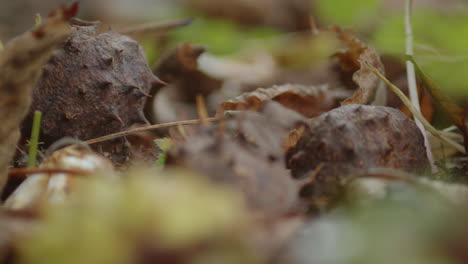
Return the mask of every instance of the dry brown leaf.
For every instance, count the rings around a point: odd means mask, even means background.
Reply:
[[[288,132],[296,126],[304,123],[302,117],[274,102],[270,102],[261,108],[264,114],[247,111],[242,112],[233,119],[227,121],[223,125],[222,129],[213,127],[200,129],[195,135],[188,136],[185,142],[179,142],[168,152],[168,164],[173,165],[181,165],[199,173],[217,182],[234,186],[243,193],[249,206],[261,214],[272,216],[282,215],[297,210],[300,203],[298,199],[298,189],[301,183],[291,178],[289,171],[285,167],[283,141],[288,137]],[[281,108],[283,113],[278,117],[278,114]]]
[[[354,72],[353,76],[353,80],[358,86],[358,90],[349,98],[342,102],[342,105],[353,104],[369,104],[374,100],[377,88],[381,84],[381,80],[367,67],[365,65],[366,62],[378,69],[380,72],[384,72],[384,67],[377,52],[374,48],[368,46],[361,41],[348,30],[343,30],[338,27],[333,27],[331,30],[335,32],[337,36],[348,49],[339,52],[334,55],[340,60],[340,67],[343,72]]]
[[[224,133],[229,135],[247,149],[266,160],[274,160],[283,163],[285,151],[290,144],[290,131],[297,131],[307,127],[306,119],[299,114],[273,101],[268,101],[261,105],[258,113],[250,111],[243,111],[238,114],[235,122],[228,122],[224,124],[225,128]]]
[[[276,101],[284,106],[297,112],[307,117],[314,117],[335,107],[339,106],[340,94],[328,89],[327,86],[310,86],[287,84],[286,85],[276,86],[269,88],[260,88],[252,92],[245,93],[235,98],[222,103],[218,108],[217,113],[219,115],[228,110],[243,110],[258,111],[263,103],[270,100]]]
[[[225,135],[217,134],[215,129],[199,131],[197,135],[188,137],[186,143],[176,146],[169,151],[168,161],[169,165],[178,165],[188,168],[205,176],[218,183],[230,185],[238,189],[244,193],[247,204],[253,209],[268,215],[279,215],[289,212],[295,207],[297,192],[296,187],[293,180],[283,164],[273,159],[270,163],[239,145],[232,139]]]
[[[54,48],[65,39],[70,34],[70,30],[68,26],[68,20],[77,13],[78,4],[74,4],[69,8],[60,8],[53,11],[44,23],[21,35],[7,43],[2,53],[0,53],[0,121],[2,125],[0,129],[0,190],[2,190],[6,181],[7,169],[12,158],[16,150],[16,144],[20,136],[19,125],[28,112],[31,102],[31,91],[40,76],[42,67],[50,57]]]

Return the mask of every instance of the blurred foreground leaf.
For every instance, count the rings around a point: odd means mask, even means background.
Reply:
[[[126,180],[116,181],[89,181],[82,186],[74,201],[62,207],[50,207],[43,212],[45,216],[44,222],[33,235],[22,241],[20,254],[24,263],[66,263],[73,264],[92,263],[96,264],[139,263],[256,263],[240,234],[245,226],[245,212],[238,196],[230,190],[209,183],[197,177],[181,171],[156,175],[154,170],[140,170],[129,173]]]

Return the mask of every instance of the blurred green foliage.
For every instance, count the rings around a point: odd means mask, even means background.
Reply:
[[[468,12],[462,12],[455,14],[445,15],[435,10],[429,10],[417,10],[412,16],[413,29],[414,37],[415,57],[423,69],[443,91],[454,96],[468,96]],[[374,45],[378,48],[380,52],[394,55],[402,57],[404,53],[405,38],[404,19],[403,15],[398,15],[386,19],[376,31],[374,37]]]
[[[444,92],[456,97],[468,97],[468,9],[451,10],[444,13],[438,10],[425,8],[413,8],[412,21],[414,40],[415,57],[425,71]],[[375,46],[380,53],[389,54],[404,59],[405,47],[404,6],[397,12],[389,12],[383,9],[383,0],[357,0],[353,1],[341,0],[317,0],[318,15],[321,21],[330,24],[338,24],[343,27],[352,29],[359,33],[370,37],[369,41]]]
[[[443,199],[435,192],[419,189],[400,183],[392,183],[386,198],[373,200],[368,197],[356,197],[347,204],[316,220],[311,221],[290,247],[291,255],[295,255],[298,260],[293,263],[324,263],[347,264],[390,264],[394,263],[417,264],[439,264],[460,263],[464,262],[455,262],[448,246],[464,241],[464,229],[466,214],[451,203]]]
[[[316,2],[316,6],[319,18],[322,21],[329,24],[336,24],[348,27],[354,27],[360,25],[367,22],[371,19],[375,17],[375,11],[379,8],[381,0],[352,0],[354,1],[346,0],[320,0]]]
[[[113,181],[102,181],[88,178],[77,182],[79,187],[70,203],[60,206],[49,206],[42,209],[41,214],[44,218],[40,226],[21,243],[20,253],[21,263],[42,263],[53,264],[57,263],[80,264],[86,263],[101,264],[150,263],[143,261],[146,253],[152,253],[152,263],[170,263],[169,259],[187,259],[183,263],[256,263],[256,258],[241,235],[246,223],[246,213],[241,197],[230,189],[215,185],[202,178],[184,171],[173,171],[157,172],[148,169],[130,170],[123,178]]]
[[[218,55],[227,55],[232,54],[250,45],[255,42],[262,46],[268,45],[273,43],[274,37],[279,35],[279,32],[272,29],[257,27],[242,27],[237,25],[233,22],[223,19],[208,18],[197,15],[191,17],[197,17],[191,25],[173,32],[173,37],[172,41],[174,45],[176,45],[181,42],[186,42],[188,41],[195,44],[201,44],[206,46],[210,53]]]
[[[193,17],[194,21],[189,25],[172,31],[163,42],[163,46],[156,44],[154,39],[142,39],[140,42],[144,49],[148,61],[150,65],[154,65],[162,53],[175,47],[182,42],[186,42],[194,44],[200,44],[206,47],[208,52],[215,55],[232,55],[244,50],[259,47],[263,49],[268,49],[274,47],[278,40],[282,35],[279,31],[270,28],[262,27],[243,27],[227,19],[213,18],[209,18],[199,14],[195,14],[179,10],[174,12],[171,20]]]

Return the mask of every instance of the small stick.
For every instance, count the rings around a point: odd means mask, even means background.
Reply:
[[[120,29],[119,33],[127,35],[137,35],[141,34],[158,33],[164,32],[191,24],[193,21],[192,17],[188,19],[184,19],[176,21],[174,21],[162,24],[161,23],[155,24],[147,24],[129,27],[121,30]]]
[[[34,167],[36,163],[39,140],[40,126],[41,122],[42,112],[38,111],[35,111],[34,114],[32,127],[31,136],[29,144],[28,167]]]
[[[184,125],[191,125],[200,124],[202,120],[198,119],[193,119],[195,120],[189,120],[172,122],[141,127],[140,127],[133,129],[103,136],[85,141],[84,143],[89,144],[93,144],[105,141],[132,134],[140,132],[148,131],[162,128],[166,128],[175,126]],[[223,120],[223,118],[221,117],[214,117],[212,118],[208,118],[207,117],[206,122],[217,122]]]

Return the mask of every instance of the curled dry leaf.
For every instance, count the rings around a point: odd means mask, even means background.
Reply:
[[[40,76],[43,64],[49,59],[54,48],[65,39],[70,33],[67,23],[70,18],[76,14],[78,5],[74,4],[69,8],[60,8],[53,11],[44,23],[25,33],[7,43],[2,53],[0,53],[0,121],[2,124],[0,127],[0,153],[2,153],[0,160],[0,190],[2,190],[6,181],[6,172],[11,159],[16,151],[16,145],[20,135],[19,127],[26,114],[27,114],[31,103],[31,95],[33,87]]]
[[[8,198],[5,202],[4,207],[12,209],[25,209],[34,208],[44,203],[62,203],[66,201],[69,196],[74,190],[74,183],[77,177],[82,177],[91,174],[96,174],[102,172],[101,176],[108,176],[113,175],[111,172],[113,167],[110,161],[103,157],[79,145],[74,145],[55,152],[48,158],[42,162],[39,168],[50,169],[64,169],[77,171],[74,175],[63,173],[39,173],[30,175]]]
[[[275,101],[290,109],[291,109],[307,117],[314,117],[320,114],[338,106],[341,99],[341,94],[330,89],[326,86],[310,86],[287,84],[286,85],[276,86],[269,88],[260,88],[252,92],[245,93],[233,99],[224,102],[219,105],[217,112],[218,115],[222,115],[226,110],[243,110],[258,111],[264,102],[271,100]]]
[[[378,69],[380,72],[384,72],[384,67],[377,52],[374,48],[368,46],[361,41],[348,30],[343,30],[338,27],[333,27],[331,30],[335,32],[337,36],[347,47],[344,51],[337,52],[335,55],[339,60],[340,69],[345,73],[349,73],[353,72],[353,80],[358,86],[358,90],[353,95],[353,96],[347,99],[342,103],[343,105],[352,104],[370,104],[374,99],[378,88],[383,85],[382,81],[367,67],[366,67],[364,62],[366,62]]]
[[[296,146],[289,150],[287,154],[287,165],[295,178],[310,178],[309,184],[303,188],[301,194],[310,201],[311,205],[319,209],[328,207],[340,193],[343,181],[351,175],[370,168],[392,168],[412,172],[420,170],[428,164],[422,136],[415,123],[398,110],[389,107],[356,105],[346,105],[328,112],[313,120],[310,125],[310,129],[303,134]]]

